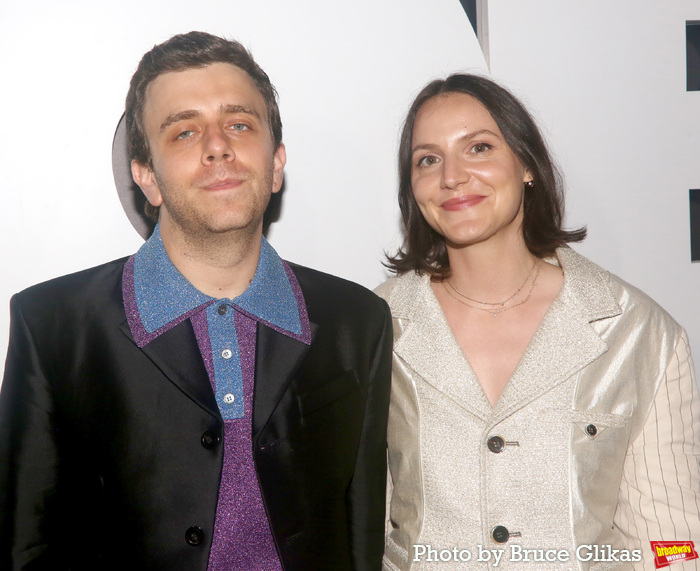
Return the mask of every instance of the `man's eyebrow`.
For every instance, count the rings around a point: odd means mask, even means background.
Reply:
[[[239,113],[248,114],[260,119],[260,115],[256,109],[254,108],[243,105],[238,105],[230,104],[228,105],[222,105],[220,109],[220,114],[235,114]]]
[[[199,116],[201,112],[194,110],[187,110],[178,113],[172,114],[166,117],[160,127],[160,132],[162,132],[166,129],[171,125],[180,121],[192,119]]]
[[[164,131],[171,125],[180,121],[184,121],[195,118],[201,115],[201,112],[196,110],[187,110],[169,115],[163,122],[160,127],[160,132]],[[243,105],[228,104],[220,106],[220,114],[234,114],[241,113],[251,115],[259,119],[260,119],[260,115],[256,109]]]
[[[459,137],[458,141],[466,141],[477,137],[481,135],[486,134],[492,135],[501,138],[498,134],[488,129],[481,129],[476,131],[463,134]],[[428,144],[413,146],[412,153],[422,150],[431,150],[435,145]]]

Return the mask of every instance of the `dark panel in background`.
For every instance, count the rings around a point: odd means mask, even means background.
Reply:
[[[687,70],[687,91],[700,91],[700,21],[686,21],[686,48]]]
[[[686,55],[687,77],[687,91],[700,91],[700,21],[686,21]],[[700,262],[700,189],[689,189],[690,226],[691,248],[691,262]]]
[[[477,24],[476,5],[476,0],[459,0],[462,6],[467,15],[475,34],[478,34]]]
[[[695,262],[700,261],[700,189],[692,189],[689,191],[690,205],[690,225],[691,247],[691,261]]]

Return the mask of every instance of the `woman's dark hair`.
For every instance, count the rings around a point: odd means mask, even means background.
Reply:
[[[552,254],[556,248],[568,242],[580,242],[587,236],[585,227],[568,231],[562,228],[564,202],[562,178],[550,155],[546,144],[530,113],[509,91],[490,80],[480,76],[468,74],[455,74],[443,80],[434,80],[419,93],[410,108],[403,126],[399,150],[399,202],[405,233],[404,243],[395,256],[387,256],[386,267],[397,273],[416,271],[438,278],[449,277],[450,269],[444,238],[429,226],[422,215],[414,197],[411,180],[412,170],[412,144],[414,125],[420,109],[432,98],[453,93],[462,93],[472,96],[489,111],[507,143],[533,178],[533,186],[526,189],[524,196],[523,237],[528,248],[535,256],[541,257]]]

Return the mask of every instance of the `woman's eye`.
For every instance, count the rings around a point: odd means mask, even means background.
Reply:
[[[477,143],[472,147],[471,152],[478,154],[486,152],[492,148],[492,146],[486,143]]]
[[[431,166],[437,163],[438,162],[438,158],[434,156],[429,155],[424,157],[423,157],[418,161],[417,166],[422,167],[426,167]]]

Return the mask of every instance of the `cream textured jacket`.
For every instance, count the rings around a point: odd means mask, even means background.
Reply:
[[[650,298],[566,247],[557,250],[557,260],[564,272],[564,286],[544,318],[495,407],[491,407],[447,323],[426,276],[407,274],[391,279],[376,290],[391,307],[395,336],[392,393],[388,438],[390,477],[384,570],[519,569],[532,571],[574,569],[655,569],[650,540],[700,540],[700,404],[687,337],[682,328]],[[700,568],[696,560],[672,565],[674,571]],[[642,558],[636,563],[619,559]]]

